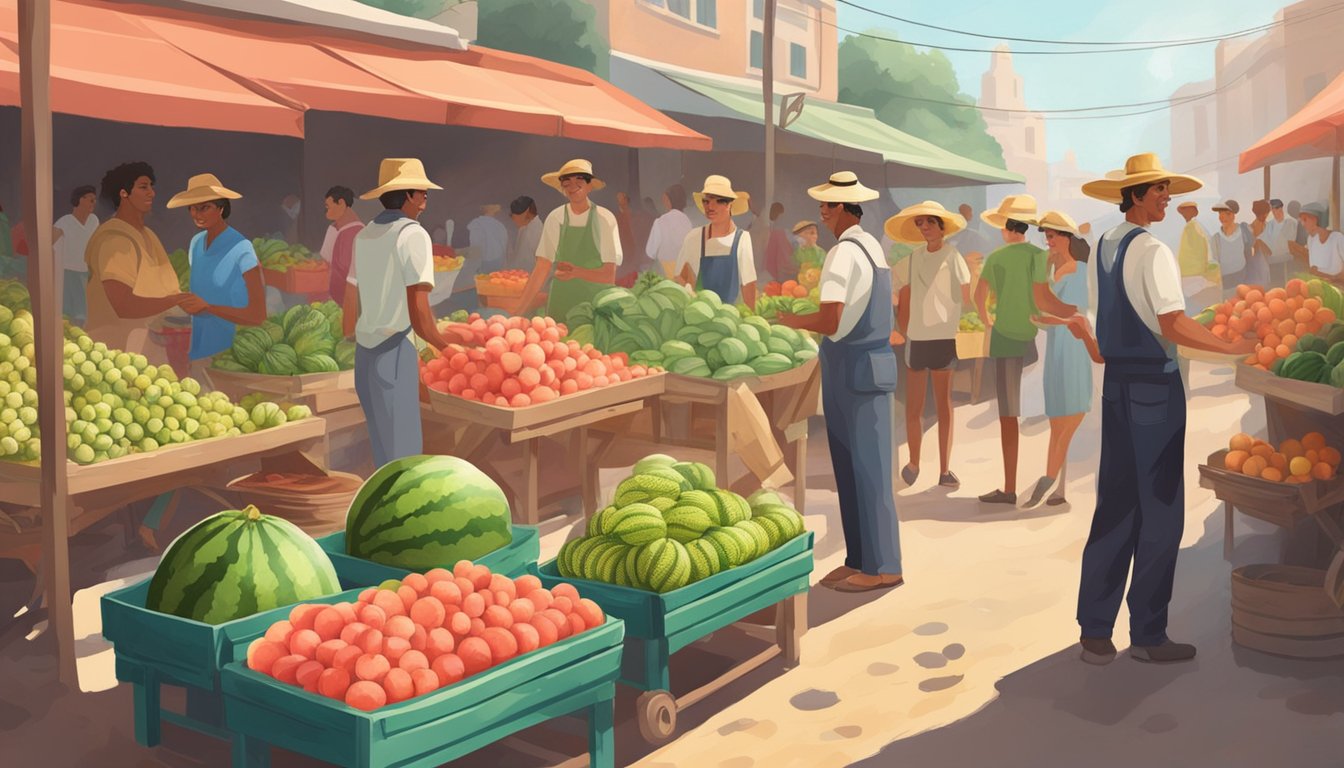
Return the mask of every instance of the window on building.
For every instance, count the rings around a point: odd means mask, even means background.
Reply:
[[[807,53],[804,47],[796,43],[790,43],[790,75],[796,78],[807,78]]]
[[[764,0],[753,0],[753,17],[757,19],[764,19]]]
[[[1304,100],[1310,100],[1320,93],[1328,83],[1328,79],[1326,73],[1318,73],[1305,78],[1303,86],[1304,94]]]
[[[716,10],[717,0],[696,0],[696,21],[700,24],[712,28],[717,28],[717,19]]]
[[[752,30],[750,34],[750,68],[759,70],[763,68],[763,33],[758,31]]]

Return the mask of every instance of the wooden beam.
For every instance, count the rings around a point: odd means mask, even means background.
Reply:
[[[18,13],[21,103],[21,138],[23,215],[29,245],[28,272],[34,322],[41,457],[40,505],[43,517],[43,570],[47,593],[49,625],[57,646],[59,682],[71,687],[77,686],[69,558],[65,423],[62,370],[64,338],[62,328],[61,292],[57,289],[61,275],[52,250],[53,210],[53,145],[50,96],[51,0],[19,0]]]
[[[1329,195],[1329,217],[1328,228],[1339,229],[1340,201],[1340,155],[1335,154],[1332,159],[1331,185]]]
[[[1263,199],[1268,200],[1271,198],[1271,167],[1267,164],[1263,169]]]
[[[774,94],[774,43],[776,20],[777,0],[763,0],[762,70],[762,83],[764,114],[764,150],[765,160],[763,197],[757,209],[757,217],[768,217],[775,194],[775,164],[776,160],[775,135],[777,115]]]

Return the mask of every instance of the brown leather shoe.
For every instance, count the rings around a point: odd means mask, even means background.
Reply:
[[[834,586],[837,591],[846,592],[861,592],[898,587],[904,583],[901,574],[884,574],[870,575],[862,573],[855,573]]]
[[[854,574],[861,573],[857,570],[843,565],[832,571],[820,581],[821,586],[833,587]]]
[[[1118,651],[1110,638],[1103,638],[1081,637],[1080,644],[1082,649],[1081,658],[1084,662],[1094,665],[1103,666],[1113,662]]]

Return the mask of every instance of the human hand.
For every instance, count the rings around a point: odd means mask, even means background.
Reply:
[[[793,328],[799,328],[799,316],[790,312],[780,311],[777,314],[777,320],[778,324]]]
[[[189,293],[183,295],[178,305],[185,311],[193,315],[198,314],[208,309],[210,305],[198,296],[194,294]]]
[[[555,276],[556,280],[567,281],[575,278],[575,268],[572,264],[565,262],[556,263],[555,272]]]
[[[1248,355],[1254,353],[1260,341],[1255,338],[1241,338],[1232,341],[1227,344],[1227,353],[1237,355]]]
[[[889,340],[890,345],[894,347],[902,345],[905,343],[905,339],[899,330],[893,330],[890,335]]]

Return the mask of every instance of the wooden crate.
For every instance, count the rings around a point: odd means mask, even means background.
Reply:
[[[362,559],[346,554],[346,533],[342,531],[318,538],[317,542],[328,555],[332,562],[343,587],[347,588],[376,585],[390,579],[401,579],[411,571]],[[523,574],[536,564],[540,556],[539,530],[535,527],[514,525],[512,543],[474,560],[475,563],[489,567],[492,572],[513,578]],[[450,570],[456,564],[450,562],[439,565]]]
[[[614,766],[613,721],[614,684],[620,665],[623,622],[610,616],[604,624],[513,659],[434,692],[367,713],[247,669],[244,663],[229,664],[222,676],[227,728],[235,732],[234,765],[267,766],[272,745],[341,766],[419,768],[441,765],[538,723],[570,714],[587,712],[589,720],[589,764],[596,768]]]
[[[476,291],[479,296],[503,297],[514,299],[521,297],[522,293],[522,289],[515,289],[503,286],[497,286],[493,284],[484,276],[478,275],[475,279]]]
[[[1276,483],[1235,472],[1224,468],[1227,450],[1219,450],[1209,456],[1206,463],[1199,466],[1201,487],[1212,490],[1217,498],[1254,517],[1285,527],[1291,527],[1320,510],[1344,500],[1344,478],[1337,476],[1328,481],[1315,480],[1301,484]]]
[[[603,387],[590,389],[559,397],[549,402],[516,408],[491,405],[428,389],[428,403],[434,413],[454,419],[510,432],[539,428],[551,423],[566,421],[585,413],[597,413],[606,408],[664,394],[668,374],[656,373],[644,377]]]
[[[668,373],[664,400],[668,402],[688,402],[718,405],[726,402],[729,388],[738,384],[744,384],[754,393],[763,393],[808,383],[819,366],[819,361],[814,358],[797,367],[780,373],[761,376],[742,377],[727,381]]]
[[[328,292],[330,284],[330,268],[324,260],[320,269],[298,269],[291,267],[283,272],[263,267],[263,280],[266,285],[288,293],[304,294],[308,295]]]
[[[350,407],[358,404],[353,370],[280,376],[228,371],[211,368],[206,370],[211,388],[237,400],[248,394],[256,392],[277,395],[307,404],[318,414]]]
[[[1232,639],[1240,645],[1273,654],[1301,658],[1326,658],[1344,655],[1344,613],[1325,592],[1326,571],[1285,565],[1266,564],[1244,566],[1233,570],[1231,578],[1232,617]]]
[[[1241,389],[1302,408],[1318,411],[1333,416],[1344,414],[1344,390],[1324,384],[1305,382],[1282,378],[1248,365],[1236,365],[1235,383]]]

